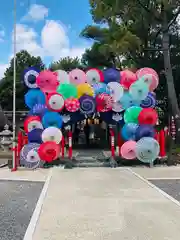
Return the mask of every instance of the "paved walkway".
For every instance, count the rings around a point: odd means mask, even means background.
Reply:
[[[124,168],[110,169],[109,168],[77,169],[68,170],[53,168],[51,178],[49,177],[45,185],[45,188],[40,199],[29,226],[25,240],[83,240],[173,240],[177,240],[180,233],[180,207],[146,182],[130,170]],[[43,204],[39,220],[38,218],[38,211],[41,207],[40,200]],[[32,232],[36,226],[35,231],[32,238]],[[47,194],[44,193],[47,188]],[[45,197],[43,202],[43,196]]]

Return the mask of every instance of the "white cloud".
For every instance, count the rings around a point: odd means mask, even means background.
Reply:
[[[45,52],[45,56],[46,55],[53,57],[55,59],[57,59],[62,55],[60,54],[64,55],[64,50],[66,53],[66,49],[69,49],[69,39],[66,33],[66,31],[62,24],[59,23],[59,22],[51,20],[52,21],[46,21],[46,23],[42,30],[41,35],[42,46]]]
[[[30,53],[35,56],[39,56],[43,57],[43,50],[39,44],[38,45],[37,39],[38,35],[37,34],[34,30],[33,28],[30,28],[25,25],[21,24],[17,24],[16,29],[16,42],[17,52],[21,50],[26,50]]]
[[[71,57],[81,57],[81,56],[84,51],[86,47],[85,46],[79,47],[80,46],[70,47],[70,41],[67,34],[67,30],[65,26],[59,22],[52,20],[48,21],[47,20],[41,32],[40,39],[38,42],[38,37],[39,37],[37,33],[34,29],[27,26],[28,25],[21,24],[17,24],[16,28],[17,34],[17,38],[16,42],[17,46],[17,51],[24,50],[26,50],[31,54],[35,56],[41,56],[42,58],[47,57],[51,57],[54,61],[58,60],[62,57],[70,56]]]
[[[47,57],[51,57],[53,61],[58,61],[61,57],[65,57],[69,56],[74,58],[79,57],[80,59],[85,50],[88,46],[78,46],[70,47],[70,40],[67,34],[68,28],[61,23],[53,20],[48,20],[45,24],[39,37],[38,33],[34,29],[24,24],[17,24],[16,29],[16,42],[17,52],[23,50],[27,50],[31,55],[36,56],[41,56],[43,60],[43,58]],[[8,64],[0,64],[0,80],[3,76],[4,72],[8,66]],[[9,59],[13,58],[13,54],[11,54]],[[13,42],[13,35],[12,40]]]
[[[44,7],[46,6],[36,4],[32,4],[30,7],[28,12],[27,15],[24,16],[22,20],[27,21],[35,21],[35,22],[43,20],[48,16],[48,12],[49,12],[48,8]]]

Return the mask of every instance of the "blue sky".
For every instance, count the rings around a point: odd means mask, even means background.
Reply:
[[[27,49],[31,54],[36,56],[39,55],[42,57],[46,64],[54,60],[55,61],[65,56],[73,56],[71,57],[79,56],[83,53],[84,49],[90,46],[92,43],[79,37],[79,34],[84,27],[89,24],[92,24],[92,19],[89,11],[90,9],[88,0],[35,0],[17,0],[17,50]],[[1,51],[0,60],[0,78],[3,74],[4,70],[7,66],[12,55],[12,42],[13,20],[13,1],[2,1],[0,11],[0,53]]]

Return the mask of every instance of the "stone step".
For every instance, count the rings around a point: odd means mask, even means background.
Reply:
[[[110,167],[110,164],[108,163],[103,163],[99,162],[95,161],[97,162],[84,162],[86,163],[83,162],[75,163],[75,167],[84,168],[86,168],[93,167],[91,168],[96,167]]]
[[[81,162],[96,162],[97,161],[96,158],[90,157],[78,157],[77,156],[76,161]]]

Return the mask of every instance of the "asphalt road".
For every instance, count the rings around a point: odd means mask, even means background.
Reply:
[[[0,184],[0,240],[22,240],[23,238],[34,210],[44,183],[38,182],[14,181],[2,181],[1,179]]]
[[[151,180],[149,181],[158,187],[171,196],[177,200],[180,201],[180,181],[179,179],[175,180],[174,179],[172,180],[166,179],[168,180]]]

